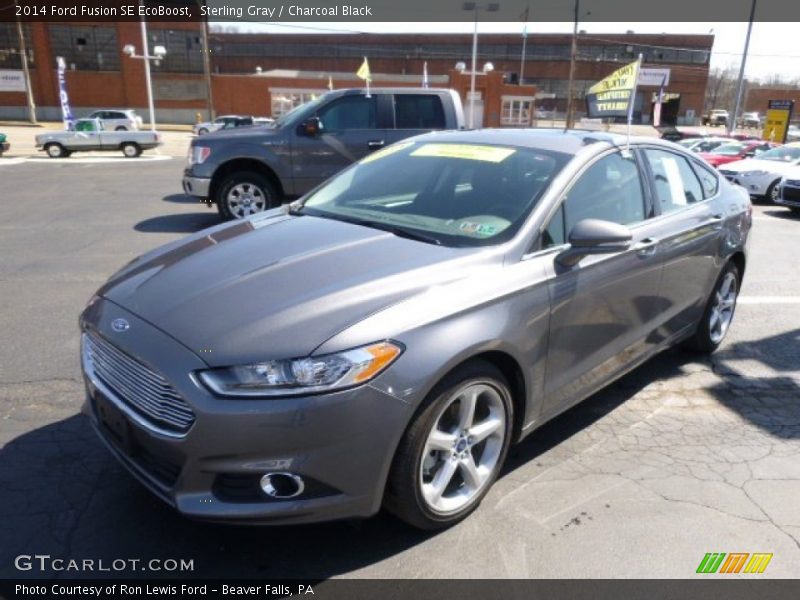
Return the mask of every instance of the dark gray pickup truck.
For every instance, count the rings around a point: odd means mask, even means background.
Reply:
[[[216,204],[223,219],[238,219],[269,209],[309,191],[345,167],[374,151],[408,137],[435,130],[464,128],[464,116],[460,98],[454,90],[422,88],[374,88],[368,96],[364,89],[347,89],[332,91],[285,114],[272,125],[211,133],[192,141],[183,181],[184,192]]]

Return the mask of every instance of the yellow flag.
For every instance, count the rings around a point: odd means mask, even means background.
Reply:
[[[366,81],[370,81],[372,80],[369,66],[368,61],[366,57],[364,57],[364,61],[358,70],[356,74],[359,78]]]
[[[637,84],[638,71],[639,61],[634,62],[622,67],[594,85],[587,92],[591,94],[597,94],[614,91],[631,90],[635,88]]]

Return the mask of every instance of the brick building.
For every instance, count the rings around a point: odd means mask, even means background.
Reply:
[[[336,88],[362,85],[353,75],[366,55],[377,85],[419,85],[426,62],[431,85],[459,89],[466,102],[465,72],[456,68],[456,63],[470,64],[472,36],[455,34],[299,34],[275,35],[212,32],[209,39],[214,104],[217,114],[238,113],[272,116],[327,88],[329,76]],[[141,50],[139,23],[33,23],[25,26],[33,88],[40,119],[60,119],[55,58],[62,55],[68,65],[67,84],[71,103],[77,115],[99,107],[134,107],[146,118],[146,98],[143,61],[127,58],[121,50],[128,43]],[[563,114],[566,104],[571,35],[529,34],[522,83],[519,87],[522,40],[519,35],[481,34],[479,43],[478,80],[485,126],[526,124],[534,114],[533,105],[549,114]],[[645,66],[671,69],[668,91],[671,99],[663,114],[679,123],[691,122],[702,113],[713,35],[580,34],[574,87],[579,117],[587,87],[643,53]],[[152,72],[158,121],[193,122],[198,111],[205,116],[207,104],[199,24],[149,22],[150,45],[165,45],[168,56]],[[15,25],[0,23],[0,70],[21,68]],[[0,86],[0,118],[24,118],[26,103],[24,92],[4,92]],[[635,120],[649,123],[654,88],[640,88],[635,105]],[[485,63],[494,65],[494,71],[483,73]]]

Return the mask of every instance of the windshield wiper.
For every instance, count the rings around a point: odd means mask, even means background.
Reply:
[[[306,212],[304,209],[302,212],[296,211],[289,213],[302,215],[306,214],[336,220],[389,232],[397,236],[427,243],[434,245],[441,245],[441,241],[437,238],[409,229],[387,223],[354,217],[323,211]]]

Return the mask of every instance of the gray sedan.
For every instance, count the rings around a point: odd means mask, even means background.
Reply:
[[[491,130],[427,134],[383,149],[345,170],[294,204],[205,230],[138,258],[114,275],[89,303],[82,316],[82,361],[88,395],[85,410],[108,449],[146,486],[180,512],[194,518],[229,522],[296,523],[369,516],[384,507],[415,527],[431,529],[453,525],[476,508],[497,477],[509,448],[546,422],[665,349],[679,343],[706,354],[718,348],[730,327],[745,266],[752,207],[746,193],[680,146],[655,139],[631,139],[596,132],[531,130]]]

